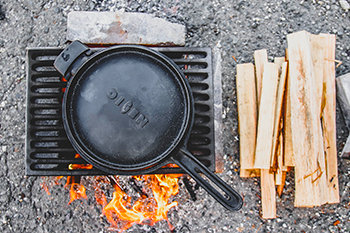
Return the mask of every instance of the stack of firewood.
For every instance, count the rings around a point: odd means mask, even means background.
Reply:
[[[285,57],[276,57],[273,63],[269,62],[266,50],[255,51],[254,56],[255,64],[237,64],[237,97],[240,143],[240,177],[260,177],[261,181],[262,218],[276,218],[276,189],[278,195],[282,195],[287,171],[294,169],[295,189],[295,198],[294,203],[296,207],[308,207],[319,206],[326,203],[339,203],[337,163],[335,114],[336,108],[335,83],[335,35],[326,34],[314,35],[304,31],[287,35],[288,46]]]

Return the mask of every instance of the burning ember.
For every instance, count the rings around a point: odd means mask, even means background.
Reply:
[[[176,195],[179,189],[178,184],[178,177],[181,175],[145,175],[140,177],[132,177],[135,179],[142,180],[151,191],[152,189],[153,196],[149,197],[145,195],[141,196],[137,201],[132,204],[132,200],[118,185],[114,185],[115,192],[113,194],[113,198],[103,209],[103,213],[111,224],[117,230],[121,228],[121,231],[127,229],[136,223],[139,224],[147,224],[152,226],[157,222],[163,220],[167,220],[170,228],[174,227],[168,222],[167,213],[170,209],[178,204],[176,201],[168,203],[171,197]]]
[[[70,200],[68,204],[72,203],[75,200],[80,199],[82,198],[87,199],[86,192],[86,190],[84,186],[80,184],[80,179],[79,177],[79,182],[77,181],[75,176],[70,176],[68,177],[67,178],[67,184],[66,182],[65,188],[69,187],[70,185]]]
[[[97,203],[103,207],[102,212],[111,225],[110,230],[121,232],[129,228],[135,224],[146,224],[152,226],[159,221],[164,220],[168,222],[170,229],[174,228],[170,223],[166,215],[170,209],[178,204],[176,201],[170,201],[179,191],[178,181],[181,174],[169,174],[165,175],[146,175],[130,177],[130,181],[133,185],[135,190],[141,195],[137,200],[127,194],[125,190],[119,185],[118,176],[105,176],[87,177],[83,180],[92,185],[94,189],[95,198]],[[69,204],[78,199],[87,199],[86,190],[79,176],[68,176],[65,188],[70,189],[70,199]],[[57,185],[59,180],[64,177],[59,177],[51,178],[43,177],[44,181],[41,185],[44,190],[50,195],[49,189],[54,185]],[[91,169],[92,165],[70,164],[68,169]],[[108,203],[106,193],[110,186],[114,187],[113,198]]]

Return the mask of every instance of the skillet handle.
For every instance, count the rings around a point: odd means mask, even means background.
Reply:
[[[173,156],[172,158],[177,165],[178,165],[196,181],[201,186],[222,205],[229,210],[238,210],[242,207],[243,201],[241,196],[227,184],[215,174],[211,171],[193,156],[190,152],[185,149],[180,149],[177,155]],[[207,181],[198,173],[201,173],[218,187],[221,191],[221,192],[226,194],[227,198],[218,191]]]

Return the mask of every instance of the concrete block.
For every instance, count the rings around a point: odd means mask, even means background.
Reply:
[[[337,99],[347,126],[350,131],[350,73],[346,74],[341,76],[337,78],[336,79],[336,85],[337,91],[336,89]]]
[[[343,116],[348,129],[350,130],[350,73],[341,76],[337,78],[336,79],[336,85],[337,91],[336,93],[338,102],[341,109],[342,113]],[[350,159],[350,135],[349,135],[345,145],[340,156],[340,157],[348,159]]]
[[[182,25],[168,22],[165,20],[143,13],[136,13],[119,11],[113,12],[93,12],[76,11],[68,13],[67,32],[67,40],[71,41],[78,40],[87,44],[131,44],[154,45],[174,45],[183,46],[185,43],[186,28]]]

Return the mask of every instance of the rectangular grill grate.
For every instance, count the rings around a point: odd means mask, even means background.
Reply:
[[[70,164],[87,164],[82,158],[77,158],[76,154],[67,137],[62,122],[61,109],[62,100],[66,85],[66,82],[56,70],[53,66],[53,62],[63,49],[57,48],[34,48],[27,51],[27,103],[26,132],[26,175],[35,175],[42,176],[53,175],[57,176],[78,175],[104,175],[105,173],[95,168],[89,170],[85,169],[78,169],[70,170]],[[215,173],[214,122],[214,116],[212,59],[211,48],[163,47],[152,48],[157,50],[170,58],[181,68],[188,79],[192,90],[195,102],[195,115],[194,124],[188,144],[188,148],[195,156],[199,160],[211,170]],[[184,173],[180,168],[169,168],[160,168],[154,173]]]

